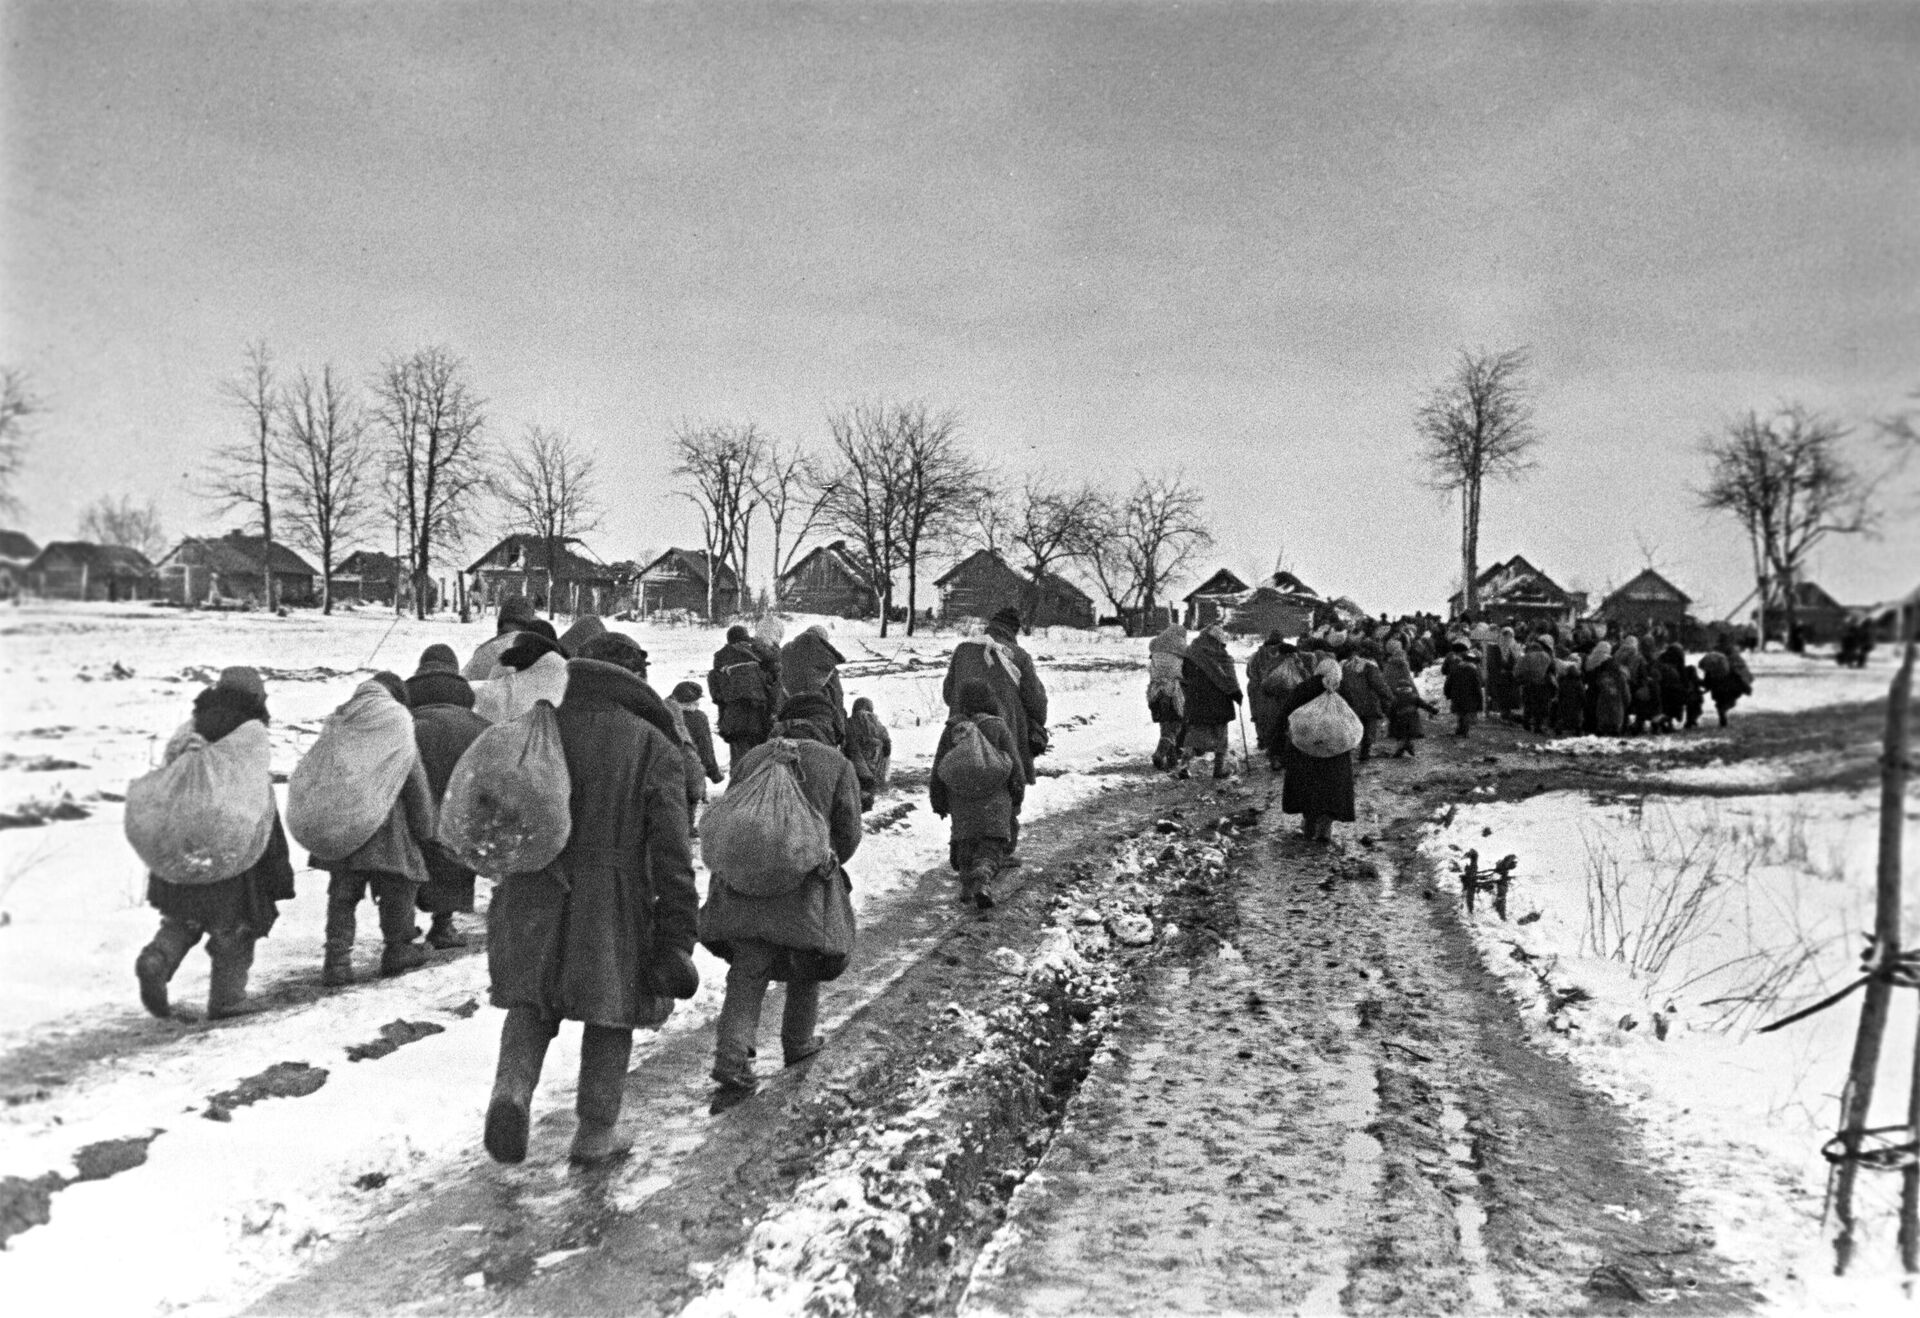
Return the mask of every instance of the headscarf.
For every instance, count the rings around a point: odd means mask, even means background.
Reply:
[[[1152,638],[1149,644],[1149,654],[1171,654],[1185,656],[1189,647],[1189,641],[1184,628],[1177,623],[1169,626]]]
[[[784,621],[775,614],[766,614],[757,620],[754,629],[755,637],[765,643],[777,646],[784,640]]]
[[[1612,647],[1610,642],[1602,640],[1596,643],[1585,660],[1584,669],[1587,673],[1595,671],[1612,659]]]

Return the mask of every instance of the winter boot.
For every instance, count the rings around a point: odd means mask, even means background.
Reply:
[[[579,1122],[569,1154],[570,1161],[578,1165],[592,1166],[627,1154],[632,1142],[618,1138],[617,1123],[622,1105],[632,1040],[632,1031],[588,1024],[584,1027],[576,1108]]]
[[[135,969],[142,1004],[153,1016],[165,1018],[171,1014],[167,986],[187,953],[198,940],[200,932],[184,922],[164,916],[154,938],[136,957]]]
[[[994,864],[990,859],[984,859],[975,863],[968,873],[971,889],[971,899],[976,908],[982,911],[992,909],[996,903],[991,884],[998,873]]]
[[[432,915],[430,927],[426,935],[426,942],[430,947],[441,950],[461,948],[468,945],[468,939],[456,927],[452,912],[439,912]]]
[[[340,987],[352,984],[352,952],[355,938],[357,902],[330,901],[325,928],[325,940],[321,982],[324,987]]]
[[[380,976],[393,977],[428,964],[430,958],[426,947],[419,942],[388,943],[383,952],[380,965]]]
[[[784,1053],[783,1066],[790,1068],[809,1059],[821,1051],[825,1041],[823,1036],[815,1035],[797,1050]]]
[[[530,1103],[556,1023],[529,1008],[510,1008],[503,1026],[495,1081],[485,1121],[484,1144],[488,1153],[498,1162],[517,1164],[525,1159],[530,1121]]]
[[[1231,771],[1227,751],[1216,752],[1212,777],[1216,779],[1225,779],[1231,777]]]
[[[209,936],[208,949],[212,964],[207,1010],[208,1019],[222,1019],[244,1014],[254,1009],[246,1005],[247,984],[254,957],[255,939],[250,929],[242,928],[217,932]]]

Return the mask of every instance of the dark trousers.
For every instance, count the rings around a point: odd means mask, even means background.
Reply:
[[[715,1073],[742,1078],[751,1074],[750,1052],[755,1049],[765,994],[772,981],[777,947],[757,939],[742,939],[732,943],[733,957],[727,973],[725,996],[717,1024]],[[819,982],[795,977],[786,981],[781,1033],[783,1053],[790,1061],[807,1053],[818,1019]]]

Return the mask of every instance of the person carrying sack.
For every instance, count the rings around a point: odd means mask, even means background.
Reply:
[[[438,643],[423,651],[416,673],[405,681],[416,743],[434,801],[441,802],[459,759],[489,724],[474,712],[475,697],[471,684],[461,676],[453,649]],[[436,841],[422,845],[428,877],[415,894],[417,907],[431,916],[425,944],[445,951],[466,946],[467,940],[454,923],[456,913],[473,913],[476,873]]]
[[[827,728],[832,746],[839,747],[843,744],[847,719],[845,698],[838,667],[846,660],[831,642],[823,624],[814,624],[786,644],[780,652],[781,687],[787,700],[803,695],[819,695],[830,708],[830,724]]]
[[[683,757],[686,761],[686,778],[690,836],[698,838],[698,809],[708,798],[707,783],[719,784],[725,780],[716,758],[710,721],[698,705],[704,693],[697,682],[689,680],[675,685],[668,702],[670,710],[676,715],[684,734]]]
[[[1027,786],[1035,783],[1034,757],[1047,743],[1048,695],[1030,656],[1017,642],[1022,617],[1017,609],[1008,606],[993,614],[982,634],[962,640],[953,651],[943,683],[942,698],[951,710],[955,707],[959,689],[967,680],[984,679],[995,694],[999,714],[1011,733]],[[1017,851],[1020,823],[1017,808],[1012,823],[1012,844]]]
[[[1184,628],[1175,622],[1152,638],[1149,644],[1149,678],[1146,696],[1149,716],[1157,726],[1159,735],[1151,762],[1156,771],[1177,768],[1183,757],[1180,747],[1182,729],[1186,718],[1185,701],[1181,680],[1183,661],[1190,647]]]
[[[1220,780],[1230,776],[1230,729],[1243,693],[1226,641],[1224,628],[1216,624],[1205,629],[1191,644],[1181,666],[1186,720],[1182,748],[1197,758],[1211,752],[1214,757],[1213,777]]]
[[[718,1021],[712,1077],[719,1086],[715,1107],[725,1107],[753,1093],[759,1084],[752,1065],[767,987],[778,980],[786,984],[780,1035],[785,1066],[795,1066],[816,1054],[824,1043],[816,1032],[820,983],[837,978],[844,970],[853,948],[854,922],[845,863],[857,852],[862,836],[858,781],[852,765],[833,745],[832,710],[824,697],[789,696],[767,742],[745,755],[726,792],[711,810],[706,850],[713,876],[699,918],[700,942],[729,963],[725,995]],[[775,827],[784,845],[737,846],[723,814],[734,794],[752,794],[778,817],[757,820],[741,813],[742,842],[757,828]],[[784,823],[803,809],[804,821]]]
[[[220,1019],[242,1013],[256,941],[269,935],[278,917],[278,902],[296,896],[290,850],[274,799],[268,763],[265,729],[268,718],[265,687],[255,669],[231,666],[195,698],[191,721],[168,744],[165,767],[148,778],[164,790],[170,770],[186,755],[206,754],[219,747],[253,739],[235,776],[249,777],[270,822],[264,846],[243,867],[226,874],[195,875],[183,882],[150,870],[146,898],[161,915],[159,930],[137,956],[134,967],[142,1005],[156,1017],[171,1015],[167,986],[187,954],[204,936],[211,965],[207,1019]],[[178,802],[155,802],[170,818],[155,823],[179,823]],[[129,790],[129,828],[139,810],[137,785]],[[251,838],[241,849],[254,852]]]
[[[862,810],[871,810],[878,793],[885,791],[889,785],[892,747],[890,732],[878,717],[871,699],[863,696],[855,699],[849,716],[843,752],[853,764],[860,785]]]
[[[986,911],[995,905],[994,882],[1011,857],[1013,821],[1023,801],[1025,786],[1012,733],[998,714],[998,704],[989,685],[975,679],[962,685],[953,711],[936,748],[930,784],[930,804],[937,817],[951,817],[950,863],[960,878],[959,900]]]
[[[431,879],[422,850],[436,835],[437,811],[434,795],[418,751],[404,681],[391,672],[380,672],[359,687],[352,698],[331,717],[288,784],[294,837],[309,846],[311,866],[330,873],[321,981],[324,988],[350,985],[359,902],[370,894],[377,910],[384,945],[379,973],[388,978],[425,965],[428,959],[414,916],[420,886]],[[370,830],[346,821],[361,816],[375,819]]]
[[[604,1163],[630,1147],[617,1131],[634,1031],[662,1025],[677,999],[692,998],[700,984],[692,958],[697,900],[688,838],[684,762],[673,719],[657,693],[643,680],[646,654],[629,636],[612,631],[589,642],[569,665],[566,695],[554,714],[570,784],[570,832],[554,860],[534,872],[503,875],[496,884],[488,919],[487,942],[491,1005],[505,1010],[497,1069],[485,1120],[484,1147],[497,1162],[518,1163],[527,1157],[531,1102],[550,1042],[564,1019],[582,1021],[575,1131],[568,1158],[581,1165]]]
[[[1330,842],[1333,821],[1351,822],[1356,818],[1353,752],[1360,738],[1359,721],[1340,694],[1343,676],[1340,664],[1330,655],[1322,655],[1310,678],[1300,683],[1282,704],[1283,716],[1290,721],[1289,751],[1281,802],[1283,813],[1302,815],[1302,836],[1312,841]],[[1322,698],[1338,702],[1338,707],[1324,707],[1335,717],[1319,720],[1325,723],[1348,720],[1345,734],[1326,745],[1317,744],[1294,719]],[[1329,750],[1333,753],[1313,754],[1315,750]]]

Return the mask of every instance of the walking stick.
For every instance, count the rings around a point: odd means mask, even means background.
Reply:
[[[1236,702],[1236,712],[1238,716],[1243,752],[1243,771],[1250,772],[1251,764],[1251,759],[1246,730],[1244,702]]]

